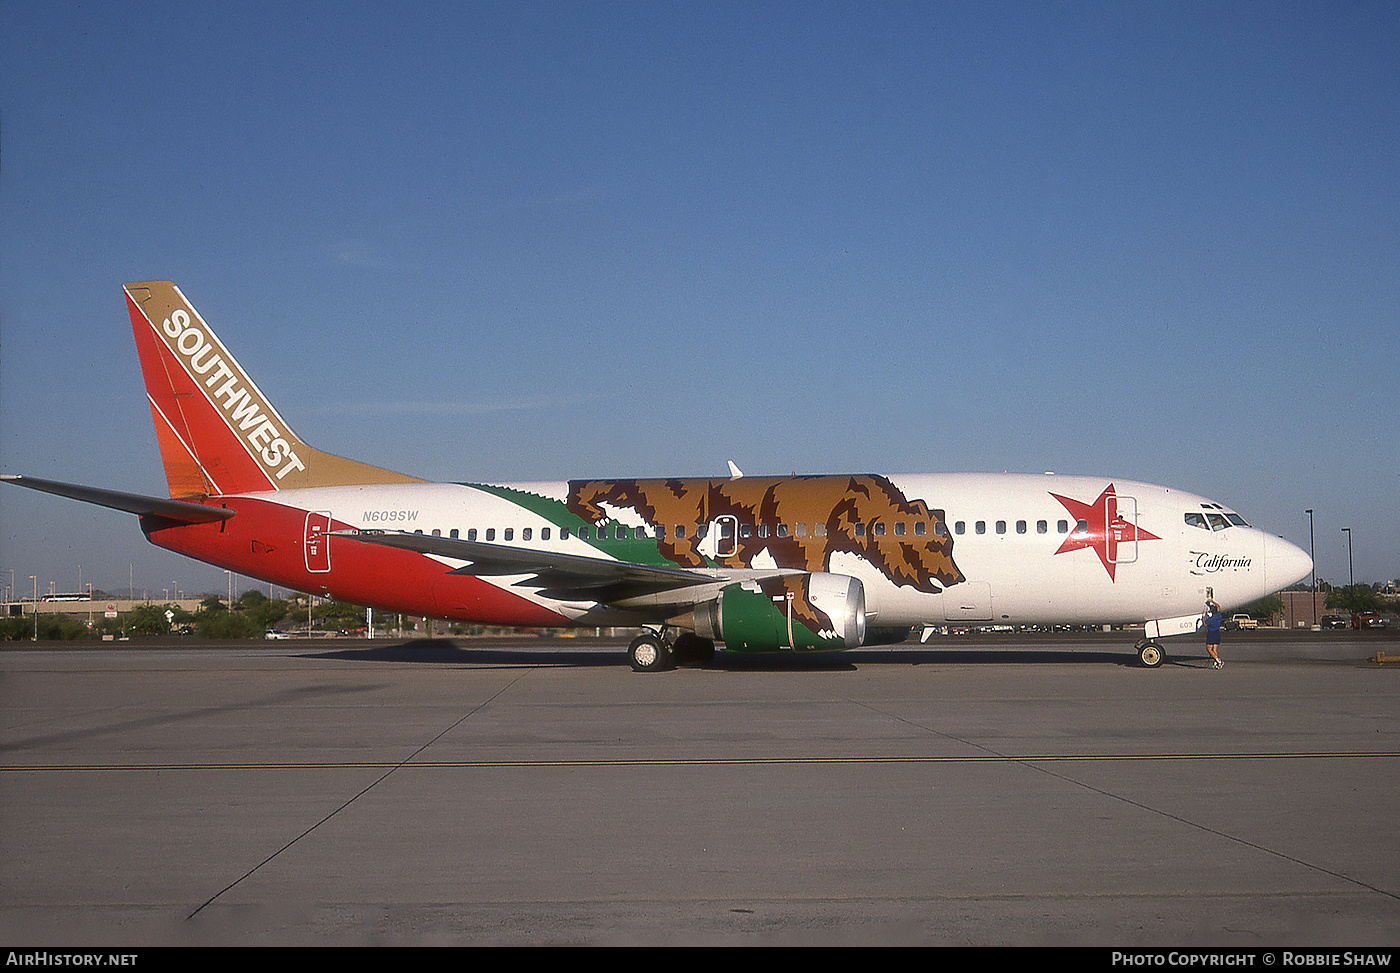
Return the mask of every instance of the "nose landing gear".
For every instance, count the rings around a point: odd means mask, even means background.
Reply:
[[[1135,645],[1141,665],[1147,668],[1157,668],[1165,661],[1165,653],[1161,646],[1151,640],[1143,639]]]

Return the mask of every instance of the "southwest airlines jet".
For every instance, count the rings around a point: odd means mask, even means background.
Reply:
[[[150,497],[10,475],[11,483],[135,513],[148,540],[161,547],[280,586],[410,615],[518,626],[628,626],[643,630],[628,648],[632,668],[647,672],[713,653],[717,642],[734,652],[830,650],[902,641],[915,627],[980,624],[1146,623],[1136,650],[1144,666],[1159,666],[1165,657],[1158,639],[1195,631],[1207,596],[1226,609],[1263,597],[1308,575],[1312,561],[1299,547],[1249,526],[1235,511],[1199,496],[1140,482],[1089,476],[964,474],[744,476],[735,466],[725,478],[618,479],[509,484],[428,482],[312,449],[292,430],[173,283],[153,281],[126,284],[126,298],[170,496]]]

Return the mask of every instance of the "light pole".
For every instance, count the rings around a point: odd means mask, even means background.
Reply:
[[[1342,528],[1343,532],[1347,534],[1348,546],[1349,574],[1349,586],[1353,588],[1355,584],[1354,575],[1354,569],[1352,555],[1352,539],[1351,528]]]
[[[1313,562],[1310,582],[1312,590],[1312,624],[1317,625],[1318,621],[1316,601],[1317,588],[1316,583],[1314,532],[1314,512],[1311,508],[1306,510],[1309,517],[1310,527],[1310,558]]]

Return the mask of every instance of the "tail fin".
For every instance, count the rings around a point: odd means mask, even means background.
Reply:
[[[241,493],[314,486],[417,482],[414,478],[312,449],[296,436],[174,284],[163,280],[125,284],[128,308],[171,497]]]

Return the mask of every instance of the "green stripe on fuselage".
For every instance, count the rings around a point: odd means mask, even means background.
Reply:
[[[625,525],[612,521],[589,522],[568,508],[564,502],[550,497],[500,485],[476,483],[462,483],[461,485],[489,493],[518,506],[550,522],[560,529],[567,529],[577,538],[581,529],[588,529],[587,543],[613,558],[631,563],[673,567],[676,563],[662,556],[653,526],[646,528],[646,536],[639,539],[635,536],[636,528],[626,527],[627,538],[617,539],[617,529]]]

